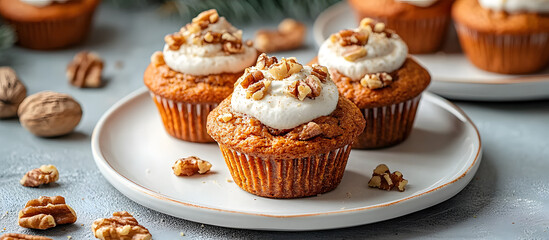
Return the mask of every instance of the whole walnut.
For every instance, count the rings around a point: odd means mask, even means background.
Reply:
[[[32,133],[38,136],[45,137],[51,137],[63,135],[71,132],[78,124],[82,115],[82,110],[80,104],[74,100],[70,95],[47,91],[43,91],[27,97],[21,104],[18,110],[19,119],[23,127],[24,127]]]
[[[18,79],[15,72],[12,68],[8,67],[0,67],[0,118],[6,118],[13,117],[17,116],[17,110],[20,104],[26,96],[26,88]]]

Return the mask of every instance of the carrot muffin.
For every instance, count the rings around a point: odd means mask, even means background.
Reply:
[[[404,141],[411,131],[422,92],[426,89],[430,82],[430,74],[415,61],[408,56],[407,47],[403,40],[391,30],[385,28],[385,24],[366,18],[361,21],[359,28],[352,30],[343,30],[338,33],[334,34],[321,45],[318,55],[319,64],[327,66],[331,75],[339,90],[340,94],[352,101],[362,112],[366,120],[366,128],[356,141],[353,147],[358,148],[377,148],[390,146]]]
[[[535,72],[544,68],[549,62],[549,0],[457,0],[452,11],[461,45],[471,62],[478,67],[488,71],[507,74],[522,74]]]
[[[151,63],[147,68],[144,74],[144,80],[159,111],[166,131],[174,137],[191,142],[214,142],[206,131],[206,118],[209,112],[213,109],[224,99],[231,94],[235,82],[243,73],[245,68],[254,64],[257,58],[257,52],[250,42],[242,43],[242,31],[235,28],[223,17],[219,17],[216,10],[209,10],[200,14],[178,32],[165,36],[166,43],[163,52],[155,52],[151,58]]]
[[[0,15],[11,25],[15,28],[18,39],[18,44],[24,47],[34,49],[49,49],[62,48],[82,42],[89,33],[94,12],[101,0],[0,0]]]
[[[358,108],[348,100],[339,96],[337,88],[331,79],[326,68],[318,65],[304,66],[296,62],[294,58],[278,60],[274,57],[268,57],[263,53],[259,58],[256,65],[247,69],[245,73],[239,80],[232,95],[223,101],[208,117],[208,133],[217,141],[234,180],[242,189],[256,195],[274,198],[293,198],[310,196],[330,191],[337,187],[342,178],[353,141],[364,128],[365,122]]]
[[[445,38],[450,20],[450,12],[452,4],[455,0],[349,0],[349,3],[356,12],[360,20],[366,17],[373,18],[386,24],[388,28],[393,29],[397,32],[409,47],[410,53],[417,54],[434,52],[440,48]]]

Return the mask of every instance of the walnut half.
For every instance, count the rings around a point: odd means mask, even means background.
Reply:
[[[54,240],[52,239],[47,237],[31,235],[16,233],[6,233],[0,236],[0,240]]]
[[[132,215],[125,211],[121,211],[113,213],[113,217],[109,218],[103,218],[95,220],[92,225],[92,231],[95,237],[99,239],[106,240],[116,240],[120,239],[129,240],[149,240],[153,237],[148,230],[148,229],[138,224],[138,222]]]
[[[74,58],[72,62],[70,62],[67,68],[66,75],[70,83],[71,84],[77,87],[84,88],[97,88],[102,86],[102,79],[103,61],[98,54],[86,51],[82,51],[77,54]]]
[[[20,184],[26,187],[37,187],[44,184],[48,184],[57,181],[59,178],[59,173],[57,169],[54,165],[42,165],[41,167],[32,170],[26,173],[20,181]]]
[[[409,182],[403,178],[403,174],[401,172],[397,171],[390,173],[389,168],[384,164],[379,164],[374,170],[371,178],[368,184],[369,187],[377,188],[389,191],[395,188],[401,192],[405,191],[405,187]]]
[[[175,175],[180,176],[191,176],[197,173],[202,174],[204,174],[208,172],[212,166],[208,161],[206,161],[194,156],[193,156],[185,158],[181,159],[180,159],[175,162],[172,168],[173,170]]]
[[[8,67],[0,67],[0,118],[6,118],[13,117],[17,116],[17,110],[22,101],[25,99],[27,92],[25,86],[21,83],[17,77],[16,72],[12,68]]]
[[[42,197],[28,201],[24,209],[19,212],[18,222],[21,227],[36,229],[46,229],[54,227],[60,224],[65,224],[74,223],[77,219],[75,211],[65,203],[65,199],[60,196],[49,197],[43,196]]]

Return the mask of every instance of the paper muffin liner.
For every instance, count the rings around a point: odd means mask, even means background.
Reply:
[[[288,159],[277,159],[275,155],[269,158],[254,157],[231,149],[221,144],[219,144],[222,153],[226,163],[235,182],[240,188],[248,192],[259,196],[273,198],[294,198],[311,196],[327,192],[336,188],[339,184],[343,176],[352,145],[348,145],[325,153],[302,158]]]
[[[388,26],[386,27],[393,30],[407,43],[410,53],[415,54],[429,53],[434,52],[440,48],[445,38],[450,20],[449,14],[438,17],[419,19],[410,19],[388,18],[374,17],[361,15],[360,18],[370,17],[378,21],[383,22]]]
[[[203,143],[208,142],[215,142],[207,133],[206,127],[207,117],[210,111],[211,111],[219,104],[215,103],[191,103],[175,101],[162,97],[151,92],[151,96],[157,107],[161,116],[165,130],[172,136],[179,139],[192,142],[199,142]]]
[[[36,49],[53,49],[60,48],[76,44],[82,42],[86,37],[90,30],[92,20],[95,9],[90,11],[76,17],[58,20],[47,20],[36,22],[29,22],[17,21],[6,19],[7,22],[14,27],[17,35],[19,45],[27,48]]]
[[[461,24],[456,23],[456,28],[462,48],[471,62],[478,67],[488,71],[507,74],[518,74],[531,73],[540,70],[549,63],[549,32],[528,34],[497,34],[477,31]]]
[[[408,137],[412,129],[414,122],[418,106],[421,98],[421,93],[420,95],[412,99],[403,102],[382,107],[360,109],[366,120],[366,126],[363,133],[358,136],[353,145],[353,148],[362,149],[369,149],[387,147],[400,143]]]

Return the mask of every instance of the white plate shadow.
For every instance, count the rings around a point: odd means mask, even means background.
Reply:
[[[452,99],[484,101],[506,101],[529,100],[545,99],[549,98],[549,67],[539,73],[527,75],[507,75],[488,72],[479,69],[472,65],[460,50],[455,31],[450,29],[445,43],[441,52],[430,54],[413,55],[431,73],[433,80],[428,90]],[[356,17],[348,3],[344,1],[332,6],[319,15],[314,24],[313,29],[314,40],[318,46],[333,33],[337,32],[343,29],[353,29],[358,25]]]
[[[344,177],[338,188],[331,192],[314,197],[286,200],[262,198],[243,191],[233,182],[227,181],[231,177],[216,144],[200,144],[181,141],[171,137],[164,131],[159,115],[146,89],[142,88],[122,99],[104,114],[97,124],[92,136],[92,150],[96,164],[106,179],[123,194],[143,206],[180,218],[207,224],[236,228],[268,230],[314,230],[347,227],[371,223],[401,216],[435,205],[455,195],[467,185],[477,171],[481,158],[481,143],[479,134],[475,126],[462,110],[442,98],[430,93],[424,93],[412,134],[405,142],[395,147],[374,151],[355,150],[351,152]],[[409,182],[406,192],[386,191],[369,188],[367,184],[373,169],[380,163],[386,163],[392,171],[399,170]],[[172,172],[172,164],[179,158],[193,155],[210,161],[213,165],[211,173],[189,177],[176,177]]]

